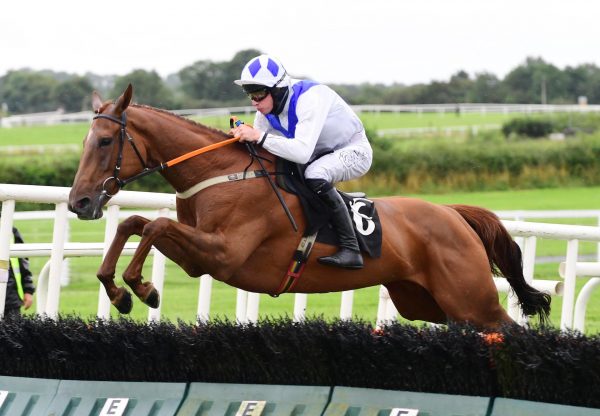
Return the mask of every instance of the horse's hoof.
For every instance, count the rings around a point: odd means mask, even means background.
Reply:
[[[144,302],[146,304],[150,307],[155,309],[159,307],[160,301],[160,296],[158,291],[154,288],[149,292],[149,293]]]
[[[114,305],[120,313],[124,314],[128,314],[131,312],[133,305],[131,294],[127,290],[123,289],[120,297],[113,302]]]

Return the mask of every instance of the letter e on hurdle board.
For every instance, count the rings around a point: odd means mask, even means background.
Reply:
[[[126,409],[128,402],[129,398],[107,398],[105,403],[99,415],[100,416],[122,416]]]
[[[235,416],[260,416],[265,408],[266,401],[242,401],[241,405]]]
[[[419,411],[418,409],[397,408],[393,408],[391,411],[390,416],[417,416]]]
[[[1,409],[5,401],[8,396],[9,392],[8,391],[0,390],[0,409]]]

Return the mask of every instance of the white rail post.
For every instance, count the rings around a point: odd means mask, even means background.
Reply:
[[[0,319],[3,319],[5,306],[6,291],[9,274],[9,247],[11,239],[13,218],[15,207],[15,200],[5,200],[2,204],[2,210],[0,220]]]
[[[387,301],[386,312],[386,321],[391,322],[395,321],[397,320],[397,316],[399,313],[392,299],[390,297]]]
[[[240,323],[247,323],[247,312],[248,296],[248,292],[241,289],[237,289],[236,308],[236,321]]]
[[[583,333],[585,328],[585,322],[586,310],[589,299],[592,293],[596,287],[600,285],[600,278],[596,277],[593,277],[583,286],[578,296],[575,304],[574,323],[573,328]]]
[[[50,318],[55,319],[58,317],[61,283],[62,268],[64,257],[65,238],[66,239],[68,207],[66,202],[61,202],[56,204],[56,217],[54,221],[54,226],[52,244],[52,251],[50,259],[50,268],[48,282],[48,293],[46,303],[46,313]]]
[[[388,301],[391,301],[388,290],[382,284],[379,289],[379,298],[377,316],[376,325],[378,328],[385,325],[387,318],[388,314],[387,313]]]
[[[596,258],[599,263],[600,261],[600,242],[598,242],[597,245],[597,249]],[[600,214],[597,218],[597,223],[600,228]]]
[[[206,322],[209,320],[211,297],[212,291],[212,287],[213,277],[207,274],[205,274],[200,277],[199,296],[197,312],[197,320],[202,322]]]
[[[258,320],[259,307],[260,297],[260,293],[250,292],[249,291],[247,301],[247,320],[250,322],[257,322]]]
[[[305,317],[307,305],[307,294],[299,293],[295,293],[294,312],[294,321],[299,322],[304,321]]]
[[[42,315],[47,313],[46,311],[48,292],[48,284],[50,265],[50,259],[44,265],[38,275],[37,287],[36,294],[36,315]]]
[[[69,286],[70,281],[70,259],[68,258],[63,259],[61,278],[61,287]],[[66,227],[65,234],[65,243],[70,242],[70,222],[67,217]]]
[[[160,302],[158,308],[148,308],[148,322],[160,321],[161,307],[164,300],[163,294],[166,258],[164,254],[154,248],[154,253],[152,267],[152,283],[160,295]],[[170,212],[169,208],[161,208],[158,212],[158,217],[168,217]]]
[[[354,291],[352,290],[342,291],[341,298],[340,315],[340,319],[345,320],[351,320],[352,316],[353,304]]]
[[[120,207],[117,205],[110,205],[107,209],[103,254],[102,259],[104,259],[113,240],[116,234],[119,218]],[[111,303],[103,285],[101,283],[99,289],[98,308],[97,317],[106,320],[110,319],[110,309]]]
[[[561,316],[561,330],[572,328],[573,324],[573,319],[575,296],[576,274],[576,265],[578,254],[578,239],[570,239],[567,243],[567,252],[565,264],[565,280],[563,302]]]

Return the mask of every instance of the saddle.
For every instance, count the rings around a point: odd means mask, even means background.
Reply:
[[[279,174],[275,177],[277,184],[281,189],[298,196],[307,221],[307,226],[304,232],[304,237],[316,234],[316,241],[331,245],[338,245],[337,234],[329,222],[331,215],[331,210],[306,184],[304,179],[303,166],[277,157],[276,162],[276,170]],[[372,258],[378,258],[381,254],[382,228],[374,201],[367,199],[365,193],[346,193],[338,190],[344,201],[354,224],[354,228],[360,250]]]

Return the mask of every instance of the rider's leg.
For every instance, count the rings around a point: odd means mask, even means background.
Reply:
[[[307,184],[327,205],[332,211],[331,221],[337,233],[340,248],[337,252],[330,256],[320,257],[317,261],[324,264],[353,269],[358,269],[363,267],[363,261],[354,230],[353,223],[346,206],[342,198],[334,187],[328,181],[321,179],[307,179]]]
[[[354,135],[346,146],[328,154],[322,156],[308,164],[304,174],[308,185],[333,211],[332,221],[340,241],[340,250],[332,256],[323,257],[318,260],[322,263],[351,268],[361,268],[363,264],[354,232],[353,224],[347,209],[341,197],[331,184],[358,178],[366,173],[371,166],[372,158],[372,151],[364,130]]]

